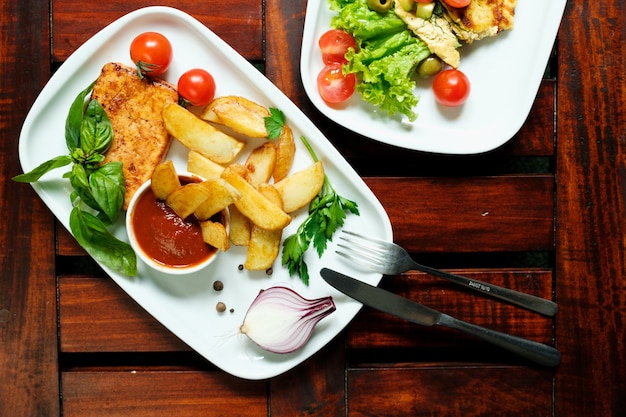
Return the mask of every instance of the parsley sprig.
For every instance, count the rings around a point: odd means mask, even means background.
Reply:
[[[282,111],[278,109],[274,108],[269,108],[270,116],[265,117],[265,126],[268,133],[268,139],[271,140],[277,139],[280,137],[285,121],[284,115]]]
[[[305,285],[309,285],[309,277],[308,268],[304,258],[305,253],[312,243],[319,257],[324,253],[336,230],[342,226],[348,213],[359,215],[358,204],[355,202],[337,194],[326,174],[321,191],[309,204],[309,215],[298,228],[296,232],[285,239],[283,243],[282,265],[287,266],[290,276],[297,274]],[[318,160],[316,154],[305,137],[300,137],[302,141],[316,163]]]
[[[29,172],[12,177],[15,182],[30,183],[38,181],[42,176],[52,170],[72,164],[71,170],[62,176],[68,179],[73,189],[70,198],[73,207],[69,219],[70,228],[78,243],[94,258],[118,272],[131,276],[137,274],[136,256],[129,244],[116,238],[107,228],[114,223],[120,213],[124,201],[125,185],[122,164],[118,162],[103,163],[104,155],[109,148],[113,138],[113,128],[106,113],[98,101],[87,97],[94,85],[94,82],[76,97],[69,110],[65,126],[65,139],[69,154],[55,157],[39,165]]]

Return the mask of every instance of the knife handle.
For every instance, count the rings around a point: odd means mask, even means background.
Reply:
[[[468,288],[482,293],[511,303],[535,312],[548,316],[554,316],[558,310],[558,306],[555,302],[543,298],[487,283],[443,271],[423,265],[415,263],[415,269],[440,277],[464,286]]]
[[[449,327],[474,336],[491,343],[539,364],[550,367],[555,367],[560,363],[561,355],[558,350],[550,346],[526,339],[495,331],[442,314],[438,322],[439,325]]]

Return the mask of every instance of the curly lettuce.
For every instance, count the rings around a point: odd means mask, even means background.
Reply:
[[[334,28],[341,29],[352,35],[357,42],[358,52],[351,50],[346,54],[348,62],[343,68],[345,74],[354,73],[358,80],[356,89],[365,101],[379,107],[390,115],[400,114],[405,116],[412,122],[418,117],[413,109],[420,99],[414,94],[415,84],[413,77],[417,65],[431,54],[426,44],[413,35],[402,20],[391,10],[384,13],[373,12],[367,5],[366,0],[328,0],[331,8],[339,13],[332,19],[331,24]]]

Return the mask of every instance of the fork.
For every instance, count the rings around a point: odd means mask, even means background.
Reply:
[[[350,260],[357,262],[375,272],[390,275],[396,275],[414,269],[445,279],[475,291],[500,299],[546,316],[554,316],[558,310],[558,306],[553,301],[472,279],[433,268],[415,262],[404,248],[394,243],[366,236],[347,230],[342,230],[342,235],[338,238],[348,244],[338,243],[338,247],[346,251],[336,250],[337,254]]]

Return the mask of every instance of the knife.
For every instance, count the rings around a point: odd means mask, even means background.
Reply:
[[[519,355],[543,366],[554,367],[560,363],[561,355],[559,351],[553,347],[533,341],[488,329],[477,325],[460,320],[380,288],[370,285],[348,276],[324,267],[320,272],[323,279],[334,288],[365,305],[414,323],[426,326],[442,325],[469,334]]]

